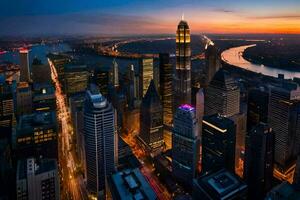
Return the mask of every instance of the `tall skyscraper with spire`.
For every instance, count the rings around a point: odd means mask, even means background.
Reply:
[[[119,73],[118,64],[114,58],[112,65],[110,77],[110,81],[113,87],[114,86],[115,88],[119,87]]]
[[[177,31],[176,34],[176,70],[174,80],[175,85],[174,90],[174,105],[173,110],[177,109],[181,104],[190,104],[191,102],[191,51],[190,40],[191,42],[190,34],[190,30],[187,22],[186,22],[183,18],[178,25]]]

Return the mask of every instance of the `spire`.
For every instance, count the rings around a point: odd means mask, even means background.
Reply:
[[[184,13],[182,13],[181,20],[184,21]]]

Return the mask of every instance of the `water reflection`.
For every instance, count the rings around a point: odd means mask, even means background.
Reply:
[[[295,77],[296,77],[300,78],[300,72],[295,72],[287,70],[270,67],[262,65],[255,64],[248,61],[244,59],[242,55],[243,55],[244,50],[251,47],[256,46],[256,44],[252,44],[254,45],[248,45],[237,47],[231,48],[222,52],[222,60],[231,65],[249,70],[254,72],[261,73],[265,75],[276,77],[280,74],[284,74],[285,78],[287,79],[291,79]]]

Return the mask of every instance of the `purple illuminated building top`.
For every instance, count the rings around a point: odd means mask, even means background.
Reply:
[[[186,111],[192,111],[196,109],[192,106],[188,104],[184,104],[182,105],[178,108]]]

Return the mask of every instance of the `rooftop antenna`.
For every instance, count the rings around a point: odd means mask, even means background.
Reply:
[[[184,13],[182,13],[181,20],[184,21]]]

